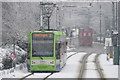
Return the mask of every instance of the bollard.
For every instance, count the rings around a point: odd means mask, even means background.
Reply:
[[[110,56],[109,54],[110,58],[113,58],[113,48],[114,47],[110,46]]]

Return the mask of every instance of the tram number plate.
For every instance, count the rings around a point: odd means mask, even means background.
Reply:
[[[55,61],[53,60],[32,60],[32,65],[37,65],[41,64],[54,65],[55,63]]]
[[[43,63],[46,63],[46,61],[42,61],[44,60],[40,61],[41,65]]]

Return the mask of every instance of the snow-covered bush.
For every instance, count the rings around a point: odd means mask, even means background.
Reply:
[[[3,69],[3,65],[1,61],[0,66],[0,70],[2,70]]]
[[[4,57],[2,61],[3,67],[3,69],[7,69],[12,68],[13,64],[11,63],[13,63],[12,59],[8,57],[8,54],[5,58]]]
[[[5,46],[0,47],[0,63],[2,64],[0,66],[2,68],[2,65],[4,69],[8,69],[8,68],[11,68],[12,66],[15,66],[15,64],[24,63],[26,58],[25,53],[26,54],[26,51],[23,50],[22,48],[19,47],[19,46],[15,45],[15,50],[14,50],[14,45],[10,45],[10,44]],[[15,55],[15,59],[14,60],[12,59],[11,54],[13,54],[14,52],[15,51],[15,54],[14,54]],[[6,65],[8,65],[7,67]],[[8,55],[6,56],[6,55]],[[7,58],[6,58],[7,57]]]

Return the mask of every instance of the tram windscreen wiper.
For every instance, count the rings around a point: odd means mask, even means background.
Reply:
[[[34,49],[33,51],[33,55],[31,56],[36,57],[38,57],[43,60],[43,57],[40,55],[36,55],[36,51]]]
[[[43,61],[43,57],[39,56],[41,60],[42,59]]]

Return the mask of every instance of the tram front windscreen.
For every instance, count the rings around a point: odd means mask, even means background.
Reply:
[[[54,37],[53,33],[33,33],[32,36],[32,57],[53,57],[53,53],[54,43]]]

